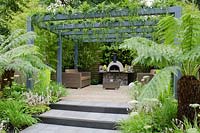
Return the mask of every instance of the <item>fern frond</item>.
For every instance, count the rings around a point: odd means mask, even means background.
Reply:
[[[138,55],[133,62],[136,64],[138,63],[147,65],[148,66],[156,66],[161,68],[163,67],[172,65],[178,62],[177,57],[176,59],[177,55],[178,55],[182,54],[180,50],[177,46],[165,45],[158,44],[148,39],[139,37],[134,37],[124,41],[124,43],[119,46],[122,48],[127,48],[136,50]]]
[[[0,74],[6,70],[15,70],[24,73],[25,75],[30,74],[34,74],[38,72],[40,68],[41,69],[45,69],[47,68],[51,70],[53,70],[52,69],[43,63],[42,56],[39,52],[38,47],[34,46],[27,45],[26,43],[27,41],[36,37],[35,33],[31,32],[26,33],[25,34],[23,30],[17,30],[6,39],[0,46]]]
[[[145,88],[141,89],[144,91],[142,91],[140,97],[139,95],[139,100],[141,100],[145,98],[158,98],[164,91],[169,89],[170,87],[171,78],[172,74],[173,74],[177,75],[178,71],[180,68],[176,66],[169,66],[171,67],[166,67],[160,70],[153,78],[149,83],[143,86]]]
[[[23,60],[18,58],[19,59],[10,60],[12,61],[8,63],[5,68],[7,70],[15,70],[23,73],[24,75],[31,74],[39,72],[39,69],[35,67],[28,61]]]
[[[16,30],[5,40],[4,41],[1,45],[3,47],[5,47],[7,44],[20,35],[24,33],[24,30],[20,29]]]
[[[183,40],[181,44],[182,49],[184,53],[186,53],[191,50],[197,45],[199,45],[200,39],[200,13],[199,11],[197,12],[189,13],[185,14],[182,18],[183,22],[182,26],[184,30],[183,36]]]
[[[26,61],[28,61],[35,67],[41,70],[47,69],[54,72],[56,71],[42,62],[44,61],[40,59],[42,58],[37,57],[39,56],[37,55],[27,55],[23,57],[20,58]]]
[[[27,41],[32,39],[36,38],[36,34],[33,32],[27,32],[27,33],[17,36],[17,37],[12,39],[7,45],[3,47],[3,51],[7,51],[21,45],[22,44],[26,43]]]
[[[36,46],[24,45],[17,47],[10,50],[4,53],[4,56],[7,57],[11,58],[12,59],[20,57],[27,55],[33,54],[34,55],[40,54],[35,50],[36,48]]]
[[[164,44],[174,44],[175,39],[178,38],[178,35],[180,31],[181,24],[180,20],[172,16],[167,16],[160,20],[157,27],[158,29],[157,33],[156,33],[158,37],[158,41],[161,42],[165,41],[164,42]]]

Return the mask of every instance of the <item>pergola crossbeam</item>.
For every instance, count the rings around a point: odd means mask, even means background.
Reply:
[[[174,14],[174,12],[181,9],[181,8],[176,6],[174,7],[170,7],[166,9],[164,7],[163,9],[157,8],[151,9],[153,8],[142,9],[135,11],[131,11],[127,9],[115,10],[113,10],[108,13],[103,12],[95,13],[90,13],[86,14],[82,13],[70,14],[57,14],[53,16],[50,14],[44,15],[46,16],[40,15],[33,16],[33,19],[37,21],[38,19],[39,21],[41,17],[42,19],[42,21],[56,21],[67,20],[84,19],[100,18],[111,17],[117,17],[134,16],[132,15],[137,14],[141,16],[148,15],[156,15],[169,13],[170,14]]]
[[[68,30],[73,29],[81,29],[96,28],[100,28],[117,27],[128,27],[145,26],[154,26],[156,25],[158,21],[154,20],[155,21],[129,21],[117,22],[101,23],[97,23],[93,24],[89,23],[81,24],[64,24],[52,25],[48,25],[44,24],[40,26],[45,28],[49,27],[49,29],[54,30],[65,30],[70,29]]]
[[[118,34],[123,33],[150,33],[154,32],[154,28],[153,27],[150,27],[146,28],[138,28],[130,29],[132,28],[120,29],[109,29],[105,30],[105,29],[92,30],[82,31],[84,30],[78,31],[62,31],[62,35],[83,35],[87,34],[85,35],[100,34],[113,34],[120,33]]]
[[[117,35],[113,34],[110,34],[106,35],[102,35],[94,36],[96,35],[87,36],[83,37],[85,36],[82,36],[78,35],[80,36],[75,35],[71,36],[64,36],[67,38],[75,40],[83,40],[87,39],[85,40],[94,39],[119,39],[117,38],[125,39],[138,36],[139,37],[152,38],[152,35],[150,34],[131,34],[119,35],[121,34]]]

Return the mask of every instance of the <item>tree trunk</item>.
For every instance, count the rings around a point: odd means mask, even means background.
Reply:
[[[178,118],[181,120],[183,120],[184,116],[190,121],[192,122],[194,120],[195,116],[195,109],[191,107],[190,108],[190,104],[200,104],[200,81],[198,80],[193,76],[183,76],[178,82]],[[196,112],[198,115],[199,111],[199,108],[196,108]]]
[[[11,86],[12,84],[13,79],[14,81],[14,71],[12,70],[5,70],[1,77],[1,81],[2,79],[1,84],[1,89],[2,89],[6,86]]]

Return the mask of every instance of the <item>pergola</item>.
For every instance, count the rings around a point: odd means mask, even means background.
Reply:
[[[87,42],[123,42],[124,39],[130,38],[136,36],[140,36],[152,39],[152,34],[156,25],[158,21],[157,19],[151,20],[153,19],[141,20],[133,20],[128,18],[137,14],[139,16],[157,16],[169,14],[174,15],[174,17],[179,18],[181,17],[181,7],[175,6],[174,7],[162,8],[163,9],[157,8],[150,8],[140,9],[136,11],[136,14],[132,11],[128,9],[114,10],[110,11],[109,13],[105,12],[91,13],[61,14],[62,13],[54,14],[50,14],[42,15],[36,14],[28,18],[27,23],[27,31],[34,31],[34,25],[39,27],[50,31],[58,35],[58,40],[57,61],[58,59],[57,68],[57,82],[62,84],[62,38],[70,39],[74,41],[74,67],[77,68],[78,60],[78,43],[82,42],[86,43]],[[87,20],[101,19],[105,18],[123,18],[123,21],[116,21],[98,22],[92,23]],[[174,78],[174,85],[176,89],[176,83],[179,76]],[[33,44],[34,42],[30,40],[29,44]],[[73,23],[73,20],[77,22],[79,23]]]

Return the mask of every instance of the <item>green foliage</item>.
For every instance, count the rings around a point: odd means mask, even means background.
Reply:
[[[160,38],[165,40],[165,44],[169,45],[169,43],[172,44],[180,44],[179,47],[179,51],[182,51],[182,55],[181,53],[172,53],[175,57],[175,59],[182,63],[182,71],[183,75],[192,75],[196,76],[197,70],[199,69],[199,65],[198,60],[200,59],[199,50],[200,44],[199,46],[200,37],[200,33],[199,35],[200,29],[200,11],[198,11],[194,9],[188,9],[186,13],[182,16],[181,20],[176,19],[171,17],[167,17],[161,20],[158,25],[159,30],[158,31],[159,35],[163,35],[163,38],[159,36]],[[174,63],[173,63],[173,64],[177,65]]]
[[[27,106],[25,110],[25,113],[33,115],[38,115],[51,109],[46,105],[36,105],[34,106]]]
[[[21,72],[26,75],[26,74],[30,74],[37,73],[39,70],[40,69],[48,68],[52,70],[52,69],[45,65],[41,59],[40,58],[41,55],[40,54],[38,51],[38,47],[31,45],[31,46],[26,44],[26,42],[31,40],[31,39],[35,38],[36,35],[32,32],[23,33],[25,32],[22,30],[17,30],[14,32],[1,43],[0,50],[0,74],[1,74],[6,70],[13,70]]]
[[[199,133],[200,131],[200,127],[198,126],[198,122],[196,118],[193,122],[193,124],[187,119],[185,117],[184,121],[177,120],[177,119],[173,121],[174,126],[173,127],[173,133],[184,133],[182,132],[187,133]]]
[[[177,5],[177,0],[155,0],[154,5],[153,3],[153,7],[170,7],[176,5]]]
[[[170,89],[171,82],[171,78],[172,78],[171,74],[175,74],[175,75],[177,74],[177,70],[180,68],[177,67],[168,67],[161,69],[153,78],[148,84],[144,85],[141,93],[138,99],[141,100],[145,98],[157,98],[161,95],[163,94],[161,93],[166,93],[166,91]]]
[[[165,132],[166,130],[166,128],[170,128],[173,127],[172,119],[176,118],[177,110],[177,103],[174,98],[169,97],[165,97],[165,99],[166,100],[162,101],[161,105],[154,108],[152,112],[148,112],[148,113],[141,112],[132,116],[130,116],[128,120],[125,120],[120,123],[120,127],[119,127],[122,131],[124,133],[150,133]],[[129,115],[133,114],[135,113],[132,113]]]
[[[154,129],[158,132],[162,132],[166,129],[164,128],[169,128],[173,127],[173,125],[172,120],[176,118],[177,114],[177,101],[173,98],[165,97],[164,101],[162,101],[162,105],[161,107],[157,107],[153,113],[152,112],[153,125]]]
[[[25,105],[24,103],[20,101],[10,100],[1,100],[0,103],[0,118],[5,119],[5,121],[8,117],[9,121],[9,124],[10,122],[12,126],[16,128],[20,128],[25,126],[29,126],[37,122],[37,120],[35,118],[31,117],[31,115],[24,113],[24,109]]]
[[[51,75],[50,70],[46,69],[44,70],[40,70],[40,72],[38,74],[37,80],[35,84],[36,88],[40,87],[41,88],[45,88],[49,87],[50,83],[50,79],[51,81],[50,77]]]
[[[8,22],[10,22],[12,20],[13,16],[12,17],[13,13],[18,12],[22,12],[22,7],[25,6],[26,2],[23,0],[0,0],[0,6],[1,4],[0,9],[0,33],[3,35],[8,35],[10,31],[8,30],[10,30],[8,26]]]
[[[60,97],[65,96],[67,95],[67,91],[65,87],[55,82],[51,82],[49,86],[45,88],[43,88],[39,86],[35,86],[34,90],[33,91],[38,94],[46,97],[49,98],[49,101],[54,103],[58,101]]]
[[[14,82],[13,82],[11,87],[5,87],[3,90],[3,97],[6,98],[10,98],[15,100],[19,100],[23,99],[23,95],[22,97],[23,92],[27,91],[26,90],[26,87],[22,85],[18,84]]]
[[[143,38],[137,37],[125,40],[121,47],[123,48],[136,49],[138,57],[132,62],[136,63],[140,63],[144,64],[148,66],[155,66],[160,68],[164,68],[146,85],[144,86],[144,90],[141,94],[140,98],[142,99],[146,97],[150,98],[157,97],[162,93],[169,88],[169,86],[171,79],[171,73],[176,74],[178,69],[179,69],[178,64],[182,63],[182,67],[181,69],[183,75],[192,75],[196,76],[197,73],[200,67],[199,63],[200,57],[199,51],[200,49],[200,45],[198,44],[200,36],[200,31],[199,24],[200,26],[200,21],[196,21],[200,19],[200,11],[194,12],[191,11],[185,14],[181,19],[182,20],[174,19],[169,16],[166,17],[161,20],[158,25],[158,34],[160,39],[161,37],[160,43],[163,38],[165,45],[159,44],[153,41]],[[177,27],[176,32],[174,25]],[[178,43],[181,45],[174,45]],[[178,41],[176,37],[179,37]]]
[[[66,96],[67,95],[67,91],[65,87],[64,86],[59,84],[55,82],[51,82],[50,87],[51,92],[52,90],[52,95],[55,96],[59,97],[59,98],[63,96]]]
[[[91,67],[93,65],[98,62],[99,62],[100,58],[99,59],[99,54],[97,52],[99,48],[100,45],[98,44],[94,44],[90,43],[92,44],[80,44],[79,47],[78,65],[79,69],[85,71],[85,70],[89,70]]]
[[[53,68],[56,69],[57,61],[56,59],[57,55],[57,47],[58,49],[57,42],[57,36],[54,34],[48,31],[39,29],[40,28],[35,28],[35,30],[38,36],[37,37],[35,40],[35,45],[39,47],[40,48],[39,50],[45,60],[45,63],[49,65]],[[70,50],[66,49],[69,47],[65,48],[65,44],[68,45],[70,44],[64,42],[63,51],[63,57],[67,56],[66,55],[66,53]],[[64,59],[62,60],[66,59],[65,57]]]
[[[140,114],[133,117],[131,117],[127,120],[121,122],[120,125],[120,129],[122,132],[123,133],[140,133],[145,132],[143,133],[148,133],[152,132],[152,126],[151,128],[152,119],[150,115],[147,115],[143,113],[140,113]],[[146,129],[147,125],[149,128],[150,129]]]
[[[113,53],[117,53],[117,60],[121,62],[122,64],[126,64],[130,65],[132,61],[136,56],[136,52],[133,50],[126,49],[124,48],[125,49],[120,49],[118,45],[116,44],[114,44],[110,46],[108,45],[104,45],[101,47],[102,53],[102,59],[101,64],[108,64],[112,61],[113,57]]]
[[[177,42],[175,43],[178,43],[178,41],[181,41],[176,39],[179,38],[180,34],[179,36],[179,31],[181,27],[179,20],[180,21],[179,19],[172,16],[167,16],[165,17],[159,21],[157,28],[158,28],[157,35],[156,35],[158,38],[159,43],[161,43],[164,39],[164,44],[174,44],[175,38]],[[163,32],[164,31],[166,32]]]
[[[143,86],[141,82],[137,81],[135,81],[133,86],[132,87],[130,91],[131,98],[135,100],[138,100],[139,95],[140,96],[143,89]]]
[[[137,56],[133,61],[134,64],[140,63],[141,64],[149,66],[155,66],[161,68],[172,65],[178,63],[177,57],[176,56],[182,54],[182,53],[178,47],[176,46],[172,46],[160,45],[148,39],[139,37],[134,37],[124,41],[124,43],[120,45],[120,48],[124,48],[136,50],[137,52]],[[176,52],[176,55],[175,54]]]

